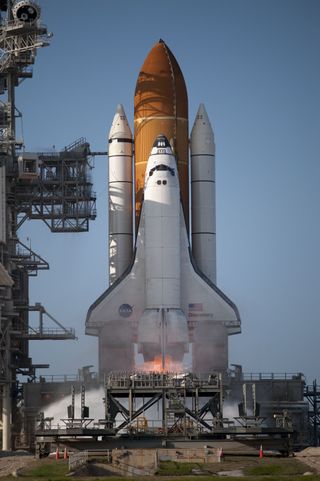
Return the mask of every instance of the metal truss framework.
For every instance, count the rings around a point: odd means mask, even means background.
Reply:
[[[308,385],[305,387],[304,396],[309,403],[310,408],[308,414],[309,425],[311,429],[312,435],[312,442],[314,446],[320,446],[320,386],[318,385],[316,380],[314,380],[312,385]]]
[[[95,218],[95,198],[90,177],[92,166],[89,145],[83,137],[60,152],[44,153],[25,153],[23,139],[16,139],[16,119],[22,115],[15,106],[15,89],[24,79],[32,77],[32,66],[35,61],[38,48],[49,45],[50,34],[39,18],[25,21],[14,17],[12,7],[14,1],[0,2],[1,17],[0,22],[0,95],[4,97],[0,98],[0,336],[0,413],[2,410],[3,449],[10,449],[14,442],[11,435],[11,424],[14,425],[16,416],[18,374],[27,375],[31,381],[36,378],[36,368],[49,367],[45,364],[35,365],[29,355],[29,341],[36,339],[75,339],[74,329],[67,329],[57,321],[40,304],[29,306],[29,277],[37,275],[38,271],[50,268],[49,264],[28,246],[19,240],[18,231],[26,219],[38,219],[44,221],[52,232],[82,232],[88,230],[90,220]],[[29,320],[29,311],[37,311],[39,315],[39,326],[31,327]],[[54,328],[44,328],[44,315],[56,324]]]
[[[236,418],[237,423],[224,417],[222,412],[223,388],[222,374],[214,372],[207,374],[181,373],[136,372],[134,373],[110,373],[104,380],[104,400],[105,411],[104,418],[91,425],[93,418],[89,418],[89,407],[84,411],[84,385],[78,385],[81,389],[81,418],[74,418],[74,401],[75,385],[71,385],[72,403],[68,408],[68,419],[61,419],[64,425],[52,424],[53,418],[46,418],[42,415],[34,435],[38,452],[51,452],[53,443],[84,442],[90,437],[97,442],[96,448],[105,441],[109,446],[130,445],[140,447],[162,446],[167,443],[198,441],[209,443],[215,440],[230,442],[236,441],[259,450],[262,443],[265,449],[276,449],[285,454],[292,452],[294,430],[287,422],[287,418],[279,416],[280,423],[264,423],[264,419],[258,416]],[[29,410],[29,416],[35,415]]]
[[[89,230],[89,221],[95,219],[96,215],[95,202],[96,198],[92,188],[90,173],[92,168],[90,161],[90,147],[84,138],[80,138],[60,152],[56,153],[42,153],[34,154],[26,160],[22,154],[19,159],[21,164],[19,181],[16,187],[16,210],[19,217],[19,226],[27,219],[39,219],[44,221],[52,232],[84,232]]]
[[[158,373],[153,372],[145,373],[130,374],[124,373],[116,373],[108,375],[105,382],[105,418],[104,422],[107,428],[119,433],[125,430],[130,434],[148,434],[194,436],[204,432],[211,432],[217,426],[222,427],[222,383],[221,374],[213,373],[209,375],[197,376],[190,374]],[[155,426],[149,426],[145,416],[149,416],[148,412],[153,405],[160,405],[161,419]],[[116,426],[116,416],[120,413],[125,420]],[[127,399],[128,406],[123,405],[119,399]],[[210,422],[206,419],[209,414]],[[138,400],[142,401],[139,406]]]

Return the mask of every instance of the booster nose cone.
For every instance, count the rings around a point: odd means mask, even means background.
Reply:
[[[197,115],[198,116],[204,120],[207,121],[209,121],[207,113],[205,107],[203,103],[200,103],[199,106],[198,110]]]
[[[109,143],[111,143],[113,139],[119,139],[124,140],[122,139],[130,140],[132,139],[132,135],[130,127],[122,104],[118,104],[109,134]]]
[[[122,104],[118,104],[117,107],[116,112],[120,115],[125,115],[124,109]]]
[[[215,151],[213,130],[207,113],[205,107],[202,102],[199,106],[197,113],[190,136],[191,148],[192,153],[201,154],[207,154],[214,155]]]

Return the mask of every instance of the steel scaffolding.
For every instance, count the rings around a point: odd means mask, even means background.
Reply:
[[[44,221],[52,232],[79,232],[88,231],[89,221],[95,218],[95,197],[90,176],[92,165],[89,145],[83,137],[58,153],[54,152],[49,154],[26,152],[23,139],[18,139],[16,133],[16,120],[21,114],[15,104],[15,90],[24,79],[32,77],[32,68],[39,48],[49,45],[50,35],[40,19],[41,8],[32,0],[28,1],[0,1],[0,97],[0,178],[0,395],[0,409],[2,413],[2,449],[10,449],[14,444],[14,433],[10,427],[15,425],[17,415],[18,375],[26,375],[32,381],[36,376],[36,369],[49,366],[45,364],[35,365],[29,355],[29,341],[46,339],[75,339],[75,330],[66,328],[49,314],[41,304],[29,306],[29,277],[37,275],[40,270],[48,269],[49,265],[43,258],[19,240],[18,231],[26,219],[38,219]],[[39,326],[30,326],[29,314],[32,310],[39,313]],[[56,325],[49,328],[44,325],[45,316]]]
[[[92,164],[90,158],[90,147],[85,138],[81,138],[60,152],[54,153],[23,154],[18,158],[19,168],[19,181],[17,186],[15,199],[17,212],[19,216],[19,226],[27,219],[39,219],[44,221],[52,232],[83,232],[89,230],[89,221],[95,219],[96,215],[95,200],[95,194],[92,190],[92,183],[90,174],[92,169]]]
[[[316,380],[314,380],[312,385],[305,386],[304,395],[308,402],[310,408],[308,414],[308,418],[309,422],[310,430],[312,434],[312,439],[311,439],[313,446],[320,446],[320,386],[318,385]]]

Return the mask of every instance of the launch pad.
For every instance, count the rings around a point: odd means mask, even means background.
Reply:
[[[190,373],[135,372],[137,373],[110,373],[106,378],[104,384],[104,418],[94,423],[89,416],[89,409],[85,407],[84,386],[81,387],[81,413],[85,413],[80,419],[72,417],[61,419],[62,425],[58,426],[51,425],[51,419],[40,418],[40,422],[35,432],[36,453],[44,455],[52,450],[52,445],[67,444],[72,450],[79,450],[88,445],[112,449],[122,445],[141,448],[185,445],[189,442],[201,445],[216,441],[230,447],[235,441],[239,444],[256,449],[263,443],[265,448],[279,451],[283,454],[288,454],[293,450],[294,432],[290,417],[285,411],[272,421],[259,414],[259,404],[255,399],[253,405],[246,400],[239,408],[239,415],[233,419],[224,418],[223,413],[224,383],[220,373],[213,373],[197,375]],[[74,394],[72,404],[68,408],[68,414],[75,412]]]

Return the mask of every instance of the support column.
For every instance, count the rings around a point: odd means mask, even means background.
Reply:
[[[2,422],[3,426],[2,431],[2,451],[6,451],[11,450],[11,423],[12,411],[10,391],[10,384],[3,385],[3,395],[2,418]]]

